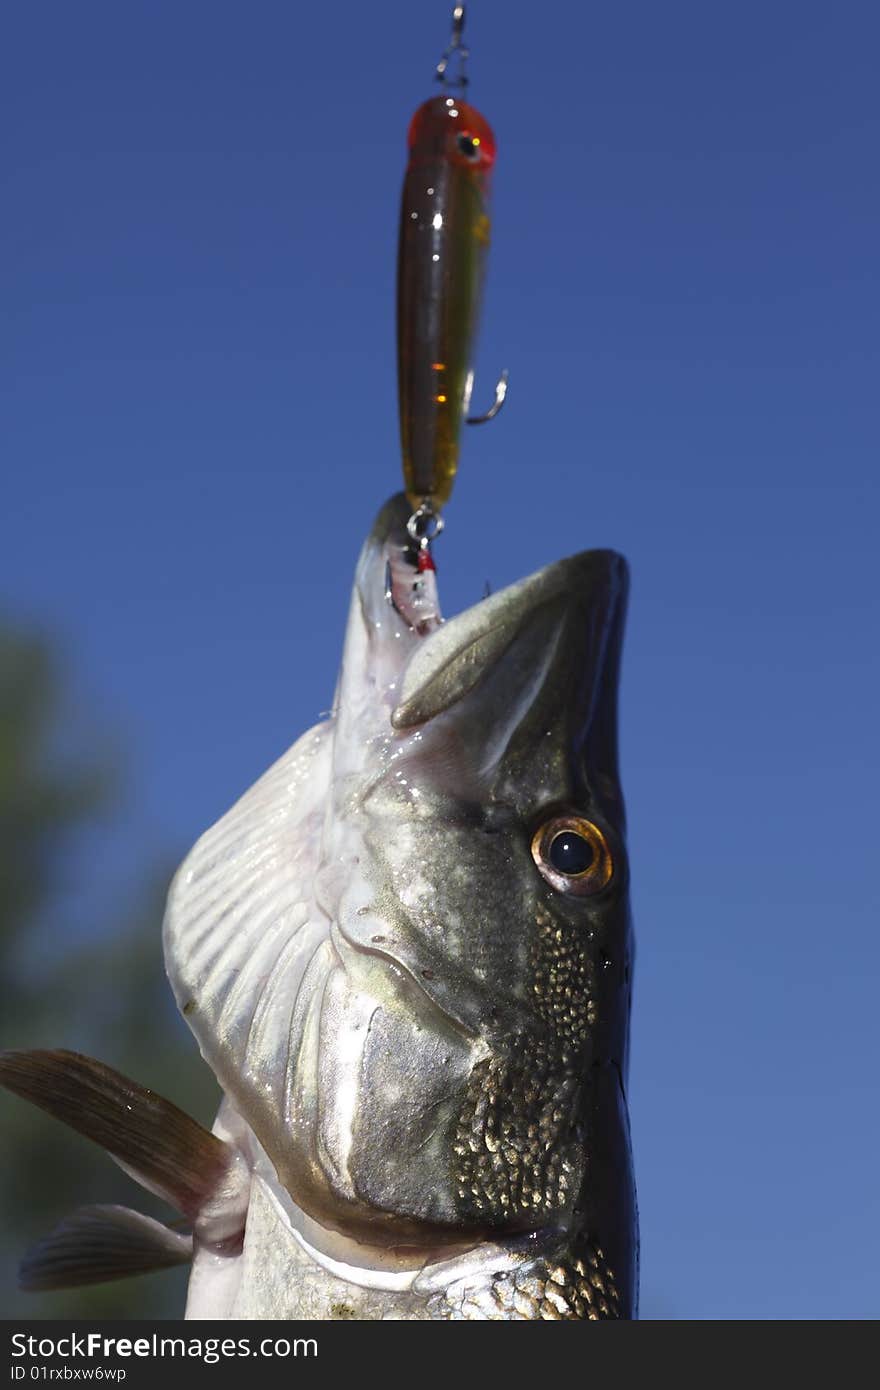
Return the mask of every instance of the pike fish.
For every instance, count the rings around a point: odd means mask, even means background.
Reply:
[[[627,580],[623,557],[598,549],[563,559],[428,630],[408,620],[398,578],[411,562],[410,503],[402,493],[383,507],[360,554],[333,714],[303,736],[195,846],[173,880],[163,929],[167,971],[180,1008],[225,1095],[212,1132],[102,1063],[68,1052],[12,1052],[0,1057],[0,1082],[95,1139],[133,1176],[177,1207],[186,1225],[165,1226],[122,1207],[84,1207],[25,1259],[22,1282],[35,1289],[121,1276],[192,1259],[187,1318],[500,1320],[633,1318],[637,1307],[637,1229],[625,1088],[632,957],[623,803],[617,765],[616,698]]]

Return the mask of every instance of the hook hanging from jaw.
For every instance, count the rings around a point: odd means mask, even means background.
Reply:
[[[488,411],[481,415],[475,416],[466,416],[467,425],[476,425],[488,422],[497,416],[505,403],[508,388],[509,372],[505,367],[496,384],[494,402]]]
[[[454,7],[452,19],[452,30],[449,44],[436,67],[435,76],[445,89],[464,90],[468,83],[465,67],[469,52],[462,42],[462,34],[465,16],[465,5],[459,4]],[[458,62],[458,73],[455,77],[448,74],[448,66],[457,56]]]

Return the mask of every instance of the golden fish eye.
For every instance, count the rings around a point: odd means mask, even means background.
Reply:
[[[613,858],[605,835],[593,822],[576,815],[560,815],[549,820],[536,831],[531,841],[531,853],[537,867],[548,883],[558,890],[570,894],[586,896],[598,893],[610,882],[614,869]]]

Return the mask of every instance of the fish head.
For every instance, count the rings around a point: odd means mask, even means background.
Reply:
[[[626,591],[626,562],[610,551],[591,551],[560,561],[421,636],[387,598],[386,575],[400,572],[410,506],[401,495],[380,512],[358,565],[333,718],[294,748],[199,844],[177,876],[166,921],[166,958],[178,1000],[220,1082],[268,1157],[282,1189],[319,1226],[398,1251],[588,1225],[610,1246],[632,1199],[623,1091],[632,953],[623,803],[617,770],[616,691]]]

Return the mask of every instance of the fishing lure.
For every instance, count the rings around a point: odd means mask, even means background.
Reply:
[[[506,396],[507,372],[501,374],[493,406],[484,416],[468,417],[473,381],[472,363],[490,234],[489,185],[496,154],[495,138],[486,117],[461,97],[467,83],[464,68],[467,52],[461,43],[465,6],[455,7],[452,40],[437,69],[443,91],[422,104],[411,119],[408,136],[408,160],[401,201],[397,290],[397,337],[400,425],[405,491],[414,508],[438,513],[450,496],[457,468],[462,423],[480,423],[496,416]],[[458,77],[450,75],[450,58],[458,59]]]
[[[388,597],[411,626],[424,635],[442,622],[431,543],[443,528],[441,509],[450,497],[457,468],[462,423],[481,424],[497,416],[506,398],[508,372],[501,372],[493,404],[483,416],[468,416],[474,377],[472,364],[490,236],[489,186],[496,155],[495,136],[486,118],[465,100],[467,49],[463,46],[464,5],[455,6],[451,41],[435,70],[443,92],[423,103],[415,112],[408,131],[408,159],[401,200],[397,278],[397,346],[400,426],[404,484],[413,512],[408,529],[413,545],[388,576]]]

